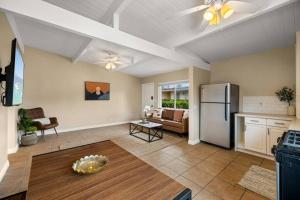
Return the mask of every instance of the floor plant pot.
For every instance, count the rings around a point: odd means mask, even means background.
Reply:
[[[288,107],[288,115],[291,116],[295,116],[296,115],[296,111],[295,106],[292,105]]]
[[[21,143],[23,146],[27,146],[36,144],[38,142],[38,138],[36,133],[30,133],[32,134],[22,135],[21,138]]]

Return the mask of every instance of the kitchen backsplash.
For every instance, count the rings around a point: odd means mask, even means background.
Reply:
[[[259,113],[274,114],[287,114],[287,107],[288,107],[287,103],[281,102],[280,102],[276,96],[244,96],[243,99],[243,112]]]

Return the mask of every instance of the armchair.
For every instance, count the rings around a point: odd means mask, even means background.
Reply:
[[[45,135],[44,132],[46,130],[51,129],[53,128],[57,136],[58,134],[56,128],[59,125],[56,117],[50,117],[49,120],[50,120],[50,124],[42,124],[42,123],[38,121],[34,121],[34,125],[36,126],[38,130],[40,130],[43,137],[43,139]],[[45,118],[44,112],[42,108],[40,107],[36,108],[30,109],[25,109],[26,115],[33,120],[38,119]]]

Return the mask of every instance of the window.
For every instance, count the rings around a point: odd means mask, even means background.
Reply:
[[[189,91],[189,84],[186,80],[186,82],[179,82],[175,83],[161,84],[161,89],[158,91],[161,91],[161,107],[166,108],[184,109],[188,109],[189,107],[188,101]]]

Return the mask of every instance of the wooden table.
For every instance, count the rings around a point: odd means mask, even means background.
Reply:
[[[155,200],[164,199],[191,199],[191,191],[146,163],[136,157],[109,140],[104,142],[96,143],[83,146],[46,154],[33,157],[29,185],[27,195],[27,199],[31,200],[40,199],[54,200],[67,199],[76,199],[84,200],[91,199],[100,200],[105,199],[116,200],[120,199],[125,200],[142,200],[151,199]],[[108,156],[109,162],[105,169],[99,173],[91,175],[78,175],[74,173],[71,167],[73,162],[82,157],[88,155],[95,155],[96,153]]]

